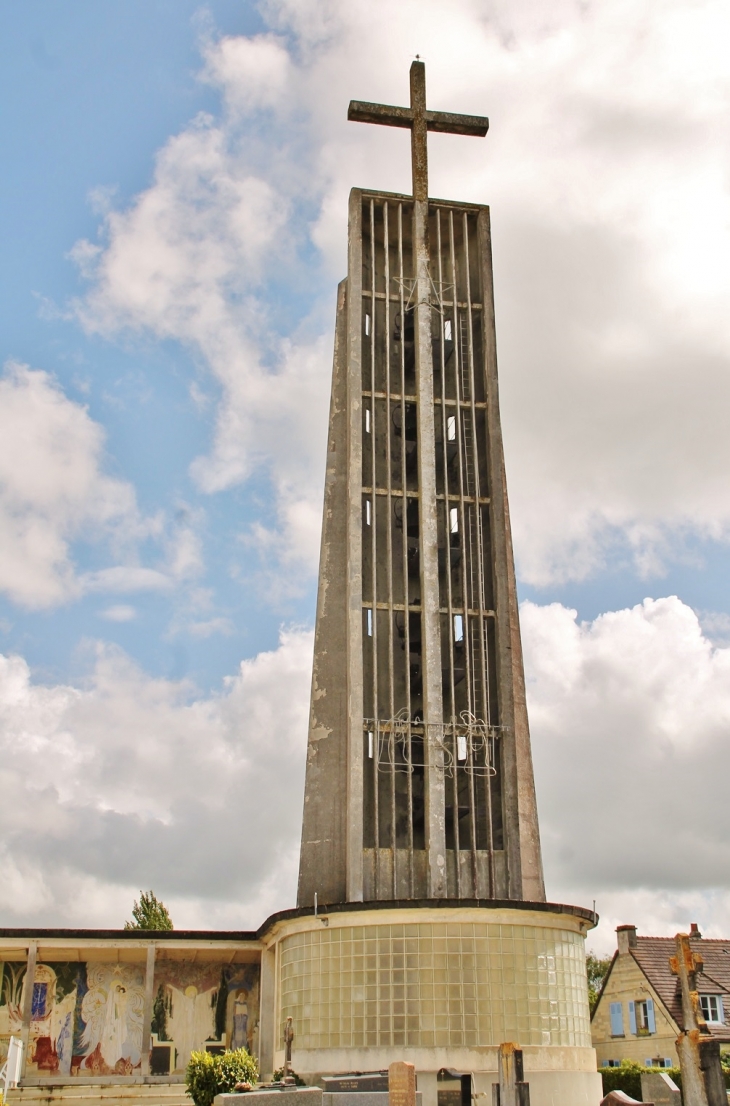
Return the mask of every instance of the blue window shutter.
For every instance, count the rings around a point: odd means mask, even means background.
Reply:
[[[672,1062],[671,1058],[666,1058],[665,1056],[664,1060],[664,1064],[665,1068],[671,1068],[672,1066]]]
[[[630,1031],[633,1035],[637,1035],[637,1028],[635,1008],[635,1002],[630,1000],[628,1004],[629,1008],[629,1017]]]
[[[655,1013],[653,1000],[650,997],[647,1001],[647,1020],[649,1033],[653,1034],[656,1033]]]
[[[622,1003],[618,1002],[610,1003],[611,1036],[624,1036],[623,1020]]]

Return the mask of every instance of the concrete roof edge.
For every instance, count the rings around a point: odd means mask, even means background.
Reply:
[[[0,928],[0,940],[7,938],[37,940],[60,938],[105,940],[154,941],[180,940],[185,941],[213,940],[218,941],[254,942],[258,940],[256,931],[140,930],[129,930],[13,927],[14,928]]]
[[[334,914],[393,909],[399,910],[476,908],[488,910],[509,909],[570,915],[597,925],[598,916],[588,909],[569,905],[546,902],[535,902],[520,900],[410,899],[408,900],[379,900],[371,902],[353,902],[333,904],[318,904],[317,916],[325,916]],[[294,908],[277,912],[268,917],[256,933],[260,939],[279,922],[310,916],[314,916],[314,906]]]
[[[370,197],[412,203],[414,198],[409,194],[392,193],[380,190],[353,186],[349,194],[360,193],[365,199]],[[489,205],[466,201],[451,200],[429,196],[428,203],[432,205],[459,208],[476,211],[484,209],[489,210]]]

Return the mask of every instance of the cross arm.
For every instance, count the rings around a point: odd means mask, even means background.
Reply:
[[[348,120],[407,128],[412,128],[413,113],[410,108],[406,108],[380,104],[357,101],[352,100],[349,105],[348,114]]]
[[[487,117],[432,111],[426,111],[427,130],[431,131],[483,137],[488,133],[489,121]]]
[[[411,128],[413,123],[413,111],[409,108],[357,101],[351,101],[348,110],[348,120],[406,128]],[[485,137],[488,131],[489,119],[485,117],[433,111],[426,111],[426,124],[429,131]]]

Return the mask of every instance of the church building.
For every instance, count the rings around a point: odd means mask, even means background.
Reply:
[[[490,1097],[501,1042],[520,1046],[533,1106],[596,1106],[602,1096],[590,1028],[584,942],[596,920],[591,910],[546,902],[532,763],[499,407],[489,209],[483,205],[428,198],[427,131],[484,137],[487,119],[426,110],[424,63],[412,65],[410,108],[352,102],[349,118],[411,130],[413,195],[354,189],[350,195],[348,271],[338,298],[297,907],[270,917],[256,933],[0,931],[0,958],[4,959],[0,1035],[21,1034],[27,1046],[22,1095],[43,1083],[98,1082],[152,1084],[181,1079],[191,1048],[249,1047],[267,1076],[283,1063],[283,1026],[293,1019],[293,1067],[309,1083],[326,1074],[380,1070],[396,1059],[414,1063],[424,1106],[438,1106],[438,1072],[445,1067],[473,1075],[473,1092]]]

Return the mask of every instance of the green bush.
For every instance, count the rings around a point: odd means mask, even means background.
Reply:
[[[667,1074],[681,1091],[682,1087],[681,1071],[679,1067],[666,1068],[648,1067],[633,1061],[624,1060],[619,1067],[603,1067],[599,1068],[602,1078],[604,1095],[614,1090],[621,1090],[638,1101],[642,1100],[641,1089],[641,1074],[647,1072]],[[726,1084],[730,1073],[729,1071],[726,1075]]]
[[[619,1067],[600,1067],[603,1084],[603,1092],[604,1096],[615,1090],[620,1090],[639,1102],[642,1100],[641,1089],[641,1074],[647,1070],[643,1065],[633,1061],[623,1061]]]
[[[220,1055],[213,1055],[205,1051],[191,1053],[185,1079],[187,1095],[192,1098],[196,1106],[212,1106],[214,1097],[218,1094],[232,1091],[237,1083],[244,1082],[255,1083],[258,1077],[258,1067],[256,1059],[243,1048],[233,1051],[227,1051]]]

